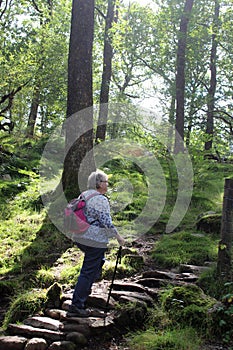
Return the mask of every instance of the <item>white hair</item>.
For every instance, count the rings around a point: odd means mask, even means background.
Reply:
[[[102,171],[98,169],[97,170],[91,173],[88,178],[87,184],[87,188],[90,189],[98,189],[100,187],[100,183],[107,180],[107,174],[106,174]]]

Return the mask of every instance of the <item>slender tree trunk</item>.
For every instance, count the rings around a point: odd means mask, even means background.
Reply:
[[[175,102],[176,102],[174,94],[172,94],[171,103],[170,101],[169,116],[169,121],[168,138],[167,147],[170,152],[172,151],[174,136],[174,130],[175,112]]]
[[[32,102],[31,105],[30,112],[28,120],[26,137],[33,137],[34,135],[35,126],[36,122],[37,116],[40,100],[40,88],[38,84],[34,87]]]
[[[111,34],[110,30],[112,26],[114,19],[115,0],[108,0],[108,8],[107,12],[105,29],[104,44],[103,70],[100,97],[100,103],[98,123],[96,134],[96,142],[105,140],[107,123],[108,115],[108,111],[109,91],[112,73],[112,60],[113,54]]]
[[[223,207],[222,212],[221,235],[221,241],[219,242],[218,259],[217,268],[218,274],[220,278],[228,278],[232,277],[231,269],[232,263],[231,264],[232,259],[232,255],[231,253],[232,249],[233,233],[233,179],[226,179],[225,182],[224,190]]]
[[[177,63],[176,86],[176,130],[177,132],[175,140],[175,144],[174,153],[183,152],[184,148],[184,143],[183,145],[184,137],[184,112],[185,90],[185,62],[186,48],[186,44],[188,25],[194,1],[195,0],[186,0],[185,2],[184,11],[181,18],[177,54]]]
[[[82,162],[85,157],[93,148],[93,113],[92,68],[92,53],[94,29],[94,0],[73,0],[72,9],[71,27],[69,51],[68,66],[68,87],[67,110],[66,135],[66,156],[64,164],[64,169],[62,179],[63,188],[68,197],[78,193],[86,186],[87,175],[95,169],[93,158],[88,162],[88,165],[82,166]],[[78,175],[81,171],[82,183],[78,182]]]
[[[207,103],[208,110],[207,111],[207,119],[206,132],[208,140],[205,143],[205,150],[208,151],[212,149],[214,129],[214,116],[215,98],[216,86],[217,82],[216,75],[216,69],[217,51],[217,47],[218,43],[217,36],[219,24],[219,14],[220,8],[219,1],[215,0],[215,9],[213,25],[212,43],[210,61],[210,71],[211,75],[210,80],[210,85],[208,90]]]
[[[35,84],[33,92],[32,100],[31,105],[26,132],[26,136],[29,137],[33,137],[34,135],[35,128],[38,111],[39,106],[40,102],[41,78],[44,68],[44,43],[45,41],[44,34],[41,41],[41,57],[39,61],[38,71],[37,75],[35,79]],[[44,10],[43,11],[41,6],[41,9],[36,2],[32,2],[33,6],[38,14],[40,19],[40,24],[41,28],[42,28],[51,21],[53,10],[53,5],[52,1],[48,0],[47,3],[47,9],[49,12],[49,16],[45,15]]]

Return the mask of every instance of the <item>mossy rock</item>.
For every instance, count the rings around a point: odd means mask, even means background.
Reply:
[[[129,331],[130,330],[139,329],[143,326],[148,314],[147,307],[141,303],[138,306],[137,304],[132,302],[133,303],[124,304],[119,311],[118,315],[115,319],[115,323],[120,330],[124,333]]]
[[[124,256],[123,260],[125,265],[134,268],[135,270],[139,270],[143,266],[144,262],[143,256],[141,256],[137,254],[128,254]]]
[[[35,289],[17,296],[12,302],[5,316],[3,324],[3,328],[7,327],[9,323],[14,323],[23,321],[26,318],[30,315],[37,313],[42,311],[45,303],[46,297],[45,293],[43,290]]]
[[[195,285],[191,285],[179,286],[175,287],[164,292],[161,297],[163,310],[168,313],[170,319],[174,322],[178,324],[188,325],[200,329],[205,329],[207,326],[208,314],[208,310],[216,303],[215,299],[205,295],[202,289]]]
[[[196,226],[198,231],[202,231],[208,233],[213,233],[213,234],[217,233],[219,234],[221,230],[221,220],[222,216],[221,214],[213,213],[207,213],[198,217],[198,219],[196,223]]]
[[[61,306],[61,302],[62,288],[56,281],[54,284],[49,287],[47,291],[46,296],[45,308],[60,308]]]

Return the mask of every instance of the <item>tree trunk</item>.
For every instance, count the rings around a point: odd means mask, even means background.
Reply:
[[[223,207],[222,212],[221,235],[221,240],[219,243],[218,258],[217,269],[219,278],[231,278],[231,255],[233,236],[233,179],[226,179],[225,182],[224,190]]]
[[[26,137],[31,137],[31,139],[34,135],[35,126],[36,122],[39,105],[40,99],[40,87],[37,85],[36,85],[33,92],[33,96],[31,105],[30,112],[28,119],[27,129]]]
[[[210,61],[210,71],[211,75],[210,80],[210,85],[208,90],[207,101],[207,123],[206,128],[207,140],[205,143],[205,151],[208,151],[212,149],[213,138],[214,130],[214,116],[215,98],[216,86],[217,82],[216,75],[216,70],[217,50],[217,46],[218,44],[217,39],[217,35],[219,23],[219,14],[220,8],[219,1],[215,0],[215,9],[213,25],[212,43]]]
[[[178,42],[177,57],[177,63],[176,86],[176,129],[177,133],[176,133],[174,153],[184,152],[184,117],[185,83],[185,65],[186,43],[188,25],[193,5],[194,0],[186,0],[185,4],[184,11],[181,18],[179,36]]]
[[[43,53],[44,53],[45,38],[43,34],[42,39],[40,44],[41,50],[41,57],[38,62],[39,66],[38,67],[38,71],[35,80],[35,86],[34,86],[32,99],[29,117],[28,118],[28,122],[26,132],[26,136],[29,137],[33,137],[34,135],[35,128],[38,110],[40,102],[40,98],[41,82],[43,74],[44,66],[44,60],[45,58]],[[47,8],[49,15],[49,16],[45,15],[45,14],[44,10],[40,9],[36,2],[33,2],[33,6],[39,16],[40,20],[40,24],[41,28],[42,28],[51,21],[52,13],[53,9],[53,5],[51,1],[47,1]]]
[[[108,111],[109,91],[112,73],[112,60],[113,54],[111,34],[110,30],[112,26],[114,20],[114,16],[115,0],[108,0],[108,9],[106,19],[105,31],[104,42],[104,47],[103,68],[102,79],[100,97],[100,103],[98,123],[96,134],[96,142],[105,140],[106,130],[107,125]]]
[[[92,156],[86,165],[82,166],[82,162],[87,153],[92,151],[93,145],[93,113],[92,109],[93,105],[92,76],[92,53],[94,29],[94,0],[73,0],[72,9],[71,27],[69,51],[68,66],[68,89],[67,110],[66,133],[66,158],[64,164],[64,169],[62,179],[63,188],[67,196],[77,195],[86,185],[86,180],[89,173],[95,169]],[[78,184],[78,174],[82,179]]]
[[[171,99],[169,111],[169,125],[168,134],[167,143],[167,147],[170,152],[172,151],[174,136],[174,130],[175,112],[175,104],[176,102],[174,94],[172,94]]]

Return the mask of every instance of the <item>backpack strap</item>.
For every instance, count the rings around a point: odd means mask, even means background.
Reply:
[[[82,195],[86,203],[87,205],[87,201],[93,197],[98,195],[102,195],[100,193],[96,192],[93,193],[88,196],[87,197],[83,196],[83,193],[81,193],[80,197]],[[99,220],[96,220],[98,219],[94,220],[91,222],[89,222],[90,225]]]
[[[97,195],[100,195],[100,193],[96,192],[93,193],[88,196],[85,197],[83,194],[83,191],[80,195],[80,197],[82,197],[86,202],[93,197]]]

